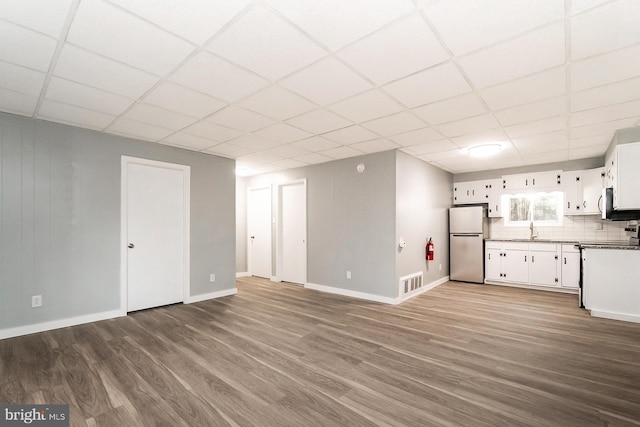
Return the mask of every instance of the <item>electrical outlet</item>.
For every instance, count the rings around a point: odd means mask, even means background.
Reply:
[[[216,275],[214,274],[210,274],[210,281],[211,283],[215,282],[216,279]]]
[[[32,296],[32,308],[41,307],[43,304],[41,295],[36,295]]]
[[[351,271],[346,271],[346,277],[347,279],[351,279]]]

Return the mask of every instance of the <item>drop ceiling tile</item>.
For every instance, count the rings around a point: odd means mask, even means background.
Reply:
[[[294,160],[309,164],[315,164],[327,162],[334,160],[326,156],[316,153],[310,153],[305,155],[294,157]]]
[[[27,116],[33,116],[38,101],[38,97],[31,95],[0,88],[0,111],[12,113]]]
[[[323,151],[334,148],[340,147],[342,145],[337,143],[323,138],[324,137],[315,136],[310,138],[305,139],[291,143],[290,145],[304,149],[308,151],[315,152]]]
[[[286,144],[282,145],[263,151],[268,154],[272,154],[278,156],[282,158],[291,158],[308,154],[310,154],[309,151],[299,147],[297,147],[292,144]]]
[[[517,138],[525,136],[538,134],[567,129],[567,123],[566,116],[564,116],[559,116],[536,121],[505,127],[506,133],[512,138]]]
[[[293,159],[284,159],[282,160],[281,160],[269,163],[269,165],[273,165],[280,168],[287,169],[291,169],[300,167],[307,166],[307,164],[303,162]]]
[[[320,154],[324,155],[333,159],[340,159],[358,156],[363,154],[362,152],[346,146],[344,146],[320,152]]]
[[[258,76],[206,52],[200,52],[189,60],[168,79],[230,103],[236,101],[266,86],[268,81]]]
[[[518,138],[512,138],[511,140],[513,144],[517,147],[526,145],[545,144],[550,144],[555,143],[559,141],[567,141],[567,134],[566,130],[561,130],[540,134],[530,135]]]
[[[482,88],[502,83],[554,67],[565,64],[565,35],[564,22],[556,24],[533,31],[517,38],[458,59],[459,63],[477,88]]]
[[[324,109],[318,109],[292,118],[286,121],[289,124],[304,130],[315,134],[319,134],[336,130],[352,125],[352,122]]]
[[[255,135],[278,142],[282,144],[288,143],[310,137],[312,134],[303,130],[296,128],[284,123],[277,123],[255,132],[254,135]]]
[[[640,44],[610,53],[573,62],[571,66],[571,87],[572,91],[577,91],[611,83],[635,77],[640,76]]]
[[[162,127],[168,129],[175,130],[179,130],[194,123],[197,119],[177,113],[145,103],[138,103],[123,115],[124,118]]]
[[[320,105],[326,105],[373,88],[372,84],[353,71],[348,67],[333,57],[328,57],[286,78],[280,82],[281,85],[311,100]]]
[[[246,7],[250,0],[191,0],[187,2],[180,0],[164,0],[161,6],[153,2],[125,0],[109,0],[112,2],[154,23],[159,26],[192,42],[199,45],[208,40],[235,16]]]
[[[365,153],[370,153],[386,151],[396,149],[400,146],[385,138],[379,138],[372,140],[363,142],[351,145],[350,147]]]
[[[159,76],[163,76],[172,70],[194,50],[195,46],[180,39],[118,8],[112,6],[100,0],[83,0],[80,4],[66,39],[70,43],[107,57],[130,65]]]
[[[635,118],[630,118],[601,123],[593,124],[585,126],[575,127],[570,128],[570,138],[574,139],[605,134],[609,136],[609,140],[612,139],[616,130],[635,126],[637,119]]]
[[[571,13],[574,15],[608,2],[611,0],[571,0]]]
[[[146,140],[155,142],[165,138],[175,131],[160,127],[156,125],[152,125],[124,118],[119,118],[106,129],[104,132],[116,134],[132,138]]]
[[[222,143],[204,150],[203,151],[207,153],[229,158],[237,158],[249,154],[252,150],[250,149],[226,143]]]
[[[369,130],[357,125],[352,126],[324,134],[323,137],[341,144],[347,145],[378,138],[378,134],[374,133]]]
[[[66,44],[59,57],[54,71],[54,75],[103,90],[132,98],[138,98],[158,82],[158,78],[152,75],[128,66]]]
[[[229,105],[206,119],[206,121],[212,122],[244,132],[252,132],[263,128],[275,122],[275,120],[262,115],[233,105]]]
[[[533,142],[535,141],[523,143],[521,142],[516,143],[514,140],[514,145],[518,151],[524,156],[532,154],[536,154],[553,152],[559,150],[565,150],[569,148],[569,144],[567,138],[565,137],[551,143]]]
[[[261,152],[256,152],[237,158],[239,163],[248,164],[259,164],[277,162],[275,161],[283,160],[281,157],[274,155]]]
[[[200,121],[182,130],[185,133],[220,142],[227,141],[242,135],[242,133],[233,129],[204,121]]]
[[[408,132],[397,134],[388,138],[403,146],[411,146],[434,141],[441,140],[444,138],[442,134],[436,130],[432,128],[423,128]]]
[[[108,126],[117,116],[102,113],[81,108],[48,100],[43,100],[38,110],[37,115],[38,118],[74,125],[85,128],[101,130]]]
[[[567,112],[566,96],[545,100],[531,103],[495,112],[494,115],[503,127],[517,124],[561,115]]]
[[[66,80],[56,77],[52,77],[47,88],[45,95],[46,99],[63,103],[116,116],[121,114],[133,104],[134,100],[129,98]]]
[[[252,170],[256,170],[258,174],[261,174],[277,172],[285,169],[285,168],[277,166],[273,163],[265,164],[266,163],[261,164],[253,163],[251,168]],[[244,164],[242,163],[237,163],[238,166],[242,166]]]
[[[384,86],[384,90],[406,106],[411,108],[449,98],[471,91],[471,88],[465,79],[453,63],[446,63],[448,64],[439,65]]]
[[[388,136],[410,131],[426,127],[426,123],[414,115],[408,112],[401,112],[363,123],[362,126],[363,126],[383,136]]]
[[[273,85],[255,94],[239,103],[241,106],[253,111],[278,120],[285,120],[289,118],[317,108],[313,103],[289,91],[278,86]]]
[[[269,139],[253,134],[246,134],[234,139],[229,142],[230,144],[246,148],[252,151],[258,151],[265,150],[279,146],[284,144],[282,142]]]
[[[475,132],[498,128],[499,125],[492,115],[488,114],[472,117],[449,123],[436,126],[435,128],[446,136],[449,137],[453,137],[471,134]]]
[[[608,146],[611,141],[611,137],[607,134],[602,135],[594,136],[572,139],[569,140],[569,148],[578,148],[590,146]]]
[[[512,81],[496,86],[482,90],[481,95],[490,108],[494,110],[498,110],[558,96],[566,94],[566,75],[564,66],[553,69]]]
[[[206,49],[269,79],[279,79],[323,57],[327,52],[273,12],[261,5],[257,5],[247,13],[240,18],[209,44]]]
[[[531,153],[523,156],[524,163],[528,165],[542,164],[546,163],[568,161],[569,159],[569,149],[559,150],[550,152],[538,153]]]
[[[3,42],[0,45],[0,60],[27,67],[44,72],[48,71],[57,43],[55,39],[5,21],[0,20],[0,38]]]
[[[403,109],[399,104],[381,91],[376,89],[352,97],[331,105],[327,108],[357,123],[377,118],[397,112]]]
[[[151,104],[169,110],[200,119],[205,117],[224,107],[225,103],[212,97],[182,86],[174,83],[165,81],[156,87],[144,97],[144,103]]]
[[[338,53],[341,58],[378,84],[383,84],[445,61],[449,59],[449,55],[438,41],[420,14],[413,14],[347,47]]]
[[[597,123],[608,122],[616,120],[631,118],[640,118],[640,100],[634,101],[587,110],[571,114],[571,118],[570,123],[572,127],[579,127]]]
[[[427,157],[431,161],[435,161],[442,162],[447,160],[456,159],[459,161],[462,159],[468,159],[468,155],[462,150],[456,148],[456,149],[434,152],[421,156],[422,157]]]
[[[571,55],[574,60],[611,51],[640,42],[640,32],[638,24],[640,15],[640,3],[636,0],[619,0],[571,18]]]
[[[160,141],[160,143],[198,151],[215,146],[221,142],[193,135],[182,132],[177,132],[173,134]]]
[[[4,0],[0,2],[0,16],[7,20],[55,38],[59,37],[61,33],[73,0],[50,0],[46,1],[36,0]]]
[[[450,141],[445,139],[446,140],[441,140],[428,142],[410,146],[406,147],[418,155],[428,154],[432,153],[446,151],[455,150],[459,148]]]
[[[5,62],[0,61],[0,87],[14,91],[35,96],[39,96],[40,93],[44,84],[46,74]]]
[[[527,0],[484,0],[480,2],[473,0],[460,0],[458,1],[440,1],[426,7],[425,14],[435,27],[448,47],[458,56],[495,43],[503,41],[550,22],[564,18],[564,0],[531,1]]]
[[[461,119],[486,113],[486,109],[476,94],[472,93],[467,94],[415,108],[413,111],[420,117],[428,123],[432,125],[440,124],[450,122]]]
[[[640,92],[640,77],[631,79],[574,93],[571,96],[571,111],[574,112],[621,103],[637,99]]]
[[[368,34],[401,16],[412,11],[415,7],[410,0],[329,0],[310,2],[302,2],[295,0],[266,0],[277,10],[316,39],[332,50],[336,50]]]

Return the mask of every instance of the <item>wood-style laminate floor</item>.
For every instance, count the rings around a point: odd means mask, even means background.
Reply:
[[[554,426],[640,425],[640,325],[596,318],[577,308],[576,296],[495,286],[449,282],[398,306],[377,304],[253,278],[238,279],[238,295],[189,305],[176,305],[134,313],[126,317],[0,341],[0,401],[11,403],[69,403],[72,425],[105,426],[161,425],[174,426]]]

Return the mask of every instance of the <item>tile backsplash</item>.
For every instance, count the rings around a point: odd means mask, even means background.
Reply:
[[[626,221],[616,221],[616,222],[604,220],[595,215],[589,216],[565,216],[563,220],[563,226],[548,227],[534,226],[534,233],[537,233],[539,239],[545,239],[575,241],[628,241],[624,229],[627,223]],[[503,218],[490,218],[490,237],[496,239],[529,239],[531,230],[527,227],[506,227]]]

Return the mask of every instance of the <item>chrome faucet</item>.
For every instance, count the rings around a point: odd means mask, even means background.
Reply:
[[[529,230],[530,228],[530,240],[533,240],[537,238],[538,237],[537,232],[535,235],[534,232],[534,225],[532,220],[530,223]]]

